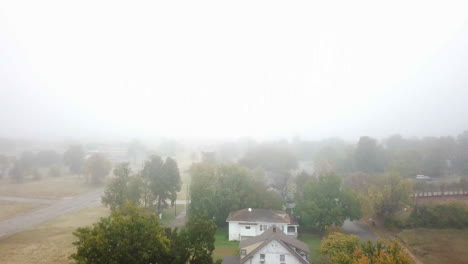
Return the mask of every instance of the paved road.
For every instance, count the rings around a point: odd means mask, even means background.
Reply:
[[[46,207],[33,212],[17,216],[0,222],[0,239],[46,221],[53,218],[88,206],[97,205],[101,204],[101,196],[104,190],[100,189],[95,191],[94,191],[77,196],[67,200],[58,201]],[[32,199],[38,201],[43,199]]]
[[[342,227],[343,231],[352,234],[359,236],[362,240],[367,240],[376,241],[377,237],[365,224],[358,221],[352,221],[346,220]]]
[[[0,196],[0,200],[18,202],[33,203],[38,204],[49,205],[57,202],[57,200],[53,200],[36,198],[30,198],[11,196]]]

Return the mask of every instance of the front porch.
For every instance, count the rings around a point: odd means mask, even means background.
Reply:
[[[287,228],[286,232],[285,232],[287,235],[294,236],[296,239],[298,235],[298,225],[288,225]]]

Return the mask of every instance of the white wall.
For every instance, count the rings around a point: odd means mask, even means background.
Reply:
[[[230,241],[235,240],[240,240],[241,235],[242,236],[257,236],[263,233],[266,229],[262,229],[260,232],[260,225],[266,225],[267,229],[273,225],[273,224],[277,226],[279,230],[284,230],[282,229],[283,227],[286,234],[287,232],[287,224],[277,223],[272,223],[258,222],[257,225],[249,225],[239,224],[239,222],[229,222],[229,239]],[[250,229],[246,229],[245,226],[250,226]]]
[[[229,222],[229,241],[231,241],[236,240],[236,241],[240,240],[240,227],[238,223],[239,222]]]
[[[300,260],[297,259],[296,256],[291,253],[278,241],[274,240],[255,253],[251,261],[244,262],[247,263],[260,264],[260,254],[265,254],[265,264],[280,264],[280,255],[285,255],[285,263],[290,264],[301,264]]]

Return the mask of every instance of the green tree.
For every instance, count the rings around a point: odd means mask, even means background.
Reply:
[[[361,218],[361,207],[357,195],[353,191],[341,188],[341,178],[333,173],[321,176],[316,180],[311,180],[301,189],[296,201],[297,206],[295,212],[299,219],[306,227],[323,231],[328,226],[342,226],[346,219],[355,220]]]
[[[383,150],[377,145],[377,141],[372,138],[364,136],[360,138],[357,147],[355,151],[355,160],[356,166],[359,171],[370,173],[381,172],[384,170],[385,163]]]
[[[164,229],[160,226],[158,217],[154,214],[129,203],[120,210],[113,211],[109,217],[103,218],[91,227],[79,228],[73,234],[78,238],[73,244],[76,248],[76,252],[69,257],[78,264],[92,264],[96,263],[109,264],[118,263],[141,264],[148,263],[169,264],[172,258],[170,255],[170,240],[165,236]]]
[[[95,185],[101,184],[103,179],[110,173],[111,169],[111,164],[103,155],[99,154],[94,154],[94,155],[87,159],[85,163],[85,172],[87,176],[88,181]]]
[[[140,200],[140,191],[138,186],[136,187],[134,186],[140,184],[134,181],[139,179],[135,176],[131,176],[131,170],[128,163],[121,163],[114,168],[114,173],[115,177],[110,180],[109,184],[107,184],[106,189],[102,198],[102,203],[107,206],[109,206],[111,210],[115,210],[120,208],[125,205],[128,201],[137,202]]]
[[[73,145],[72,147],[71,145],[63,155],[64,163],[69,166],[70,172],[77,174],[81,173],[84,165],[84,157],[85,157],[83,148],[79,145]]]
[[[374,204],[375,211],[379,216],[390,217],[392,216],[405,205],[410,204],[412,200],[411,196],[413,192],[412,183],[410,179],[404,179],[397,174],[393,173],[389,173],[379,179],[372,189],[372,196],[369,196],[369,198]]]
[[[190,198],[191,200],[189,213],[191,217],[198,218],[214,218],[217,214],[217,206],[216,195],[218,178],[218,174],[215,166],[204,163],[200,163],[191,167],[190,172],[192,181],[190,187]]]
[[[178,236],[178,242],[172,247],[176,247],[179,251],[179,254],[173,254],[176,256],[183,256],[183,261],[177,263],[204,264],[210,264],[214,263],[212,256],[212,253],[214,249],[216,226],[213,220],[207,220],[192,218],[190,218],[185,227],[181,231]]]
[[[255,208],[281,209],[282,205],[282,200],[281,196],[273,192],[268,191],[266,185],[262,182],[255,181],[252,175],[251,171],[236,164],[212,165],[204,163],[200,163],[191,168],[192,183],[190,189],[191,201],[189,214],[194,217],[208,219],[215,219],[216,223],[221,226],[226,224],[225,221],[231,211],[242,209],[250,207]]]
[[[144,203],[148,205],[156,204],[156,212],[160,213],[163,209],[168,207],[167,199],[174,203],[177,196],[177,192],[180,191],[181,185],[180,173],[176,161],[168,157],[165,162],[158,156],[152,156],[148,161],[147,160],[141,173],[143,184],[146,189],[143,190]]]

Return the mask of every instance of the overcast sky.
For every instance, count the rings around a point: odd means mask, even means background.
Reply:
[[[40,1],[2,0],[0,7],[0,136],[36,138],[146,138],[163,136],[171,138],[234,138],[249,136],[260,139],[299,135],[303,138],[316,139],[334,136],[352,139],[362,135],[382,137],[397,133],[407,136],[428,136],[455,135],[468,128],[468,1],[319,1],[134,1]]]

